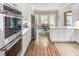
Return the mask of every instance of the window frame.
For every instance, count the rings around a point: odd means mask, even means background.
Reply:
[[[68,11],[64,12],[64,26],[67,26],[67,15],[68,17],[67,13],[72,13],[71,9],[70,11]],[[70,16],[72,16],[71,14]]]

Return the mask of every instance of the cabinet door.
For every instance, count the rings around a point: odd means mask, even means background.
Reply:
[[[27,33],[27,37],[28,45],[30,43],[31,39],[31,31],[30,29]]]
[[[23,36],[23,53],[25,53],[30,43],[31,39],[31,30],[28,30]]]
[[[67,41],[71,41],[71,29],[53,29],[51,30],[50,31],[50,38],[53,43],[55,41],[60,42]]]
[[[57,41],[58,41],[58,37],[59,39],[58,35],[58,31],[55,29],[50,29],[50,39],[52,42]]]

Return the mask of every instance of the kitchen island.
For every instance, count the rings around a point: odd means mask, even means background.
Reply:
[[[79,36],[78,32],[79,34],[79,28],[77,27],[50,27],[50,40],[53,42],[77,42],[78,44],[79,40],[78,38],[79,38],[78,34]]]

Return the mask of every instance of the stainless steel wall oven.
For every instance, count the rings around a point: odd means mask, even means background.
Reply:
[[[6,51],[5,52],[5,53],[1,55],[18,55],[18,54],[22,49],[22,31],[21,26],[22,28],[21,24],[22,26],[22,15],[21,11],[20,11],[16,8],[15,8],[10,5],[5,3],[6,4],[2,4],[2,9],[0,9],[0,34],[1,32],[0,39],[0,52]],[[12,53],[13,52],[10,52],[13,50],[13,51],[17,51]],[[20,38],[20,39],[19,40],[19,38]],[[17,42],[17,40],[18,40],[18,41]],[[16,49],[15,50],[15,48],[16,48]]]

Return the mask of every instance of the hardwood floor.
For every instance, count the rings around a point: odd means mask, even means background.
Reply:
[[[38,35],[36,40],[32,40],[25,54],[25,56],[61,56],[59,55],[64,56],[79,56],[79,44],[72,42],[74,43],[69,43],[65,42],[67,43],[61,43],[63,42],[59,43],[58,42],[52,43],[50,42],[48,33],[47,32],[44,32],[36,34]]]
[[[52,43],[48,40],[47,36],[43,35],[40,35],[40,33],[37,40],[32,40],[25,54],[25,56],[60,56],[60,53],[59,52],[53,43]]]

